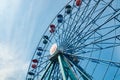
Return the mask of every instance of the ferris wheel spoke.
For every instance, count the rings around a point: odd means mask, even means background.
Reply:
[[[115,17],[115,18],[119,23],[120,21],[120,19],[119,19]]]
[[[110,64],[110,66],[114,66],[115,67],[120,68],[120,63],[118,62],[117,62],[110,60],[106,60],[94,58],[85,56],[80,56],[72,54],[68,54],[74,56],[76,56],[78,59],[83,60],[87,60],[92,62],[95,63],[99,64],[102,63],[106,64]]]
[[[97,30],[99,31],[108,29],[113,28],[118,29],[120,25],[118,24],[119,25],[114,25],[106,27],[102,27],[104,28],[101,27],[100,29]],[[93,29],[91,29],[90,32],[95,30]],[[87,34],[85,33],[87,32],[83,33],[83,34]],[[105,36],[103,35],[99,34],[102,36]],[[113,31],[108,31],[111,32]],[[94,37],[97,38],[99,37]],[[93,39],[92,37],[91,39]],[[113,30],[114,32],[114,29]],[[90,38],[89,37],[89,39],[90,39]]]
[[[114,13],[117,15],[113,15],[108,19],[101,25],[97,28],[87,34],[85,34],[87,35],[83,37],[83,38],[87,36],[88,36],[86,40],[84,40],[84,42],[90,38],[98,29],[99,31],[99,28],[103,26],[103,25],[107,23],[111,20],[113,19],[120,14],[120,11],[117,12],[119,13]],[[72,44],[71,45],[75,44],[81,40],[81,39],[77,41]]]
[[[120,28],[120,25],[113,25],[115,26],[111,26],[103,28],[97,29],[99,30],[95,32],[99,35],[101,36],[92,37],[88,39],[98,39],[96,38],[101,39],[101,37],[102,37],[109,34],[110,33],[111,33],[119,28]],[[113,30],[111,30],[108,32],[104,34],[97,33],[102,30],[110,29],[110,28]],[[95,31],[93,29],[89,31]],[[83,33],[83,34],[87,34],[85,33],[87,32]],[[112,29],[113,27],[114,29]]]
[[[50,62],[47,66],[45,71],[43,73],[41,77],[41,80],[43,80],[43,79],[45,76],[51,65],[54,65],[52,63],[54,62]]]
[[[63,36],[67,37],[70,32],[71,34],[72,27],[69,27],[72,26],[75,22],[76,23],[78,22],[75,20],[77,16],[78,12],[79,14],[79,8],[75,13],[73,18],[71,17],[70,17],[72,21],[69,21],[67,24],[66,31],[65,30],[65,35]],[[71,22],[71,24],[69,23]],[[68,26],[69,24],[70,26]],[[73,14],[72,13],[72,15],[73,15]],[[73,26],[73,28],[74,28],[74,27]]]
[[[92,23],[93,23],[94,20],[94,23],[96,19],[97,20],[106,9],[112,2],[113,1],[111,0],[111,2],[108,2],[110,3],[106,5],[100,13],[99,11],[99,14],[92,20],[84,27],[84,29]],[[89,15],[86,17],[87,18]]]
[[[96,41],[98,40],[95,41],[85,45],[86,46],[81,46],[83,47],[93,44],[102,43],[102,42],[106,41],[117,38],[118,37],[119,39],[120,35],[116,35],[114,36],[100,40]],[[104,44],[105,43],[103,43],[103,44]],[[114,43],[113,42],[113,44],[114,44]]]
[[[72,13],[68,14],[64,12],[63,23],[62,26],[64,27],[62,28],[61,35],[63,37],[61,38],[61,45],[64,42],[65,36],[67,31],[68,32],[69,30],[68,29],[70,29],[70,28],[68,28],[69,27],[69,24],[72,19],[71,18]],[[64,18],[68,15],[69,17],[67,19]],[[74,15],[75,13],[73,13]],[[72,9],[71,12],[72,12]],[[68,22],[65,21],[68,21]],[[66,5],[67,6],[67,5]],[[71,8],[72,8],[72,7]],[[67,23],[67,24],[66,23]],[[66,25],[65,25],[66,24]]]
[[[93,39],[95,39],[94,41],[96,41],[104,37],[107,35],[118,29],[118,28],[120,28],[119,24],[118,26],[117,25],[115,29],[113,29],[105,34],[104,35],[102,34],[102,35],[100,35],[100,37],[98,37],[96,39],[93,37]],[[112,44],[112,43],[105,43],[104,42],[99,44]],[[83,43],[80,44],[80,45],[83,45]],[[85,39],[84,40],[85,41]],[[90,38],[89,38],[90,39]],[[119,39],[119,38],[118,39]],[[113,44],[114,44],[114,43]]]
[[[58,63],[56,63],[56,67],[55,68],[53,76],[54,74],[54,80],[56,77],[56,80],[61,78],[59,77],[63,75],[60,73],[60,71]]]
[[[115,80],[117,76],[118,71],[119,73],[119,69],[118,67],[113,78],[113,80]]]
[[[70,42],[74,40],[78,35],[82,34],[82,33],[84,30],[85,28],[86,30],[87,26],[88,28],[91,23],[93,24],[93,20],[95,24],[95,20],[97,20],[101,15],[107,7],[109,5],[105,6],[99,14],[93,19],[88,23],[86,25],[82,30],[83,31],[80,31],[73,39],[72,38]],[[90,11],[92,12],[88,13],[88,14],[85,19],[86,19],[91,15],[92,17],[92,15],[95,10],[97,7],[97,5],[95,5],[93,9]],[[81,26],[83,24],[84,20],[81,22]],[[75,30],[79,30],[81,28],[79,27]],[[91,11],[93,10],[93,12]],[[90,30],[89,28],[88,30]],[[98,1],[98,3],[99,3],[99,2]],[[95,8],[95,6],[96,6],[96,7]],[[91,27],[90,26],[90,28],[91,28]]]
[[[116,17],[117,16],[113,17],[113,18],[117,18]],[[117,15],[118,16],[120,13],[117,14]],[[87,36],[89,34],[88,32]],[[109,20],[109,19],[108,18],[108,20]],[[119,19],[117,19],[117,20],[118,20]],[[106,24],[106,23],[105,22],[105,24]],[[99,27],[100,27],[100,26],[99,25]],[[93,29],[93,31],[94,31],[94,30]]]
[[[47,41],[51,44],[52,44],[54,43],[50,40],[45,40]]]
[[[86,8],[84,12],[81,16],[81,17],[84,21],[85,16],[86,16],[88,11],[90,10],[88,9],[92,9],[91,6],[90,6],[86,7]],[[87,2],[88,6],[91,2],[92,1],[88,1],[88,4]],[[86,6],[87,6],[87,5],[86,5]]]
[[[60,25],[64,24],[63,23],[61,24],[57,23],[59,24],[58,26],[57,24],[58,28],[56,31],[58,39],[57,40],[60,45],[60,40],[62,39],[61,36],[61,31],[60,33],[61,27]]]
[[[77,35],[82,34],[86,35],[89,31],[94,30],[90,28],[92,28],[94,24],[99,27],[99,25],[95,22],[93,23],[92,24],[88,30],[86,31],[83,30]],[[99,19],[101,19],[111,15],[112,14],[114,13],[110,13],[110,14],[100,17]],[[102,36],[101,34],[96,31],[96,33]],[[90,16],[91,22],[93,20]],[[84,33],[83,34],[83,32],[84,32]]]
[[[57,39],[59,36],[59,34],[56,30],[53,36],[55,37],[53,37],[56,43],[57,41],[58,43],[58,39]]]
[[[47,62],[49,62],[49,59],[46,60],[41,62],[38,66],[39,67],[43,65]]]
[[[92,26],[87,30],[89,31],[84,31],[83,33],[83,31],[79,33],[78,31],[79,34],[76,35],[78,35],[85,34],[94,29],[89,29],[93,27],[94,26]],[[104,16],[98,19],[100,19],[106,17],[114,13],[110,13],[110,14]],[[95,22],[91,24],[94,24],[99,27],[99,25]],[[98,34],[102,36],[100,33],[96,32]],[[90,16],[89,18],[92,20],[93,20]],[[78,37],[79,36],[77,36],[77,37]]]
[[[77,11],[70,14],[70,15],[70,19],[74,21],[74,23],[77,23],[78,20],[75,20],[75,16],[74,18],[71,17],[72,15],[76,15],[76,17],[80,17],[80,15],[74,13],[77,13]],[[103,7],[95,11],[97,12],[101,10],[102,8],[103,10]],[[66,22],[65,22],[68,26],[68,23],[70,21]],[[81,16],[80,20],[81,18],[81,22],[83,20]],[[69,18],[65,19],[67,21]],[[92,9],[94,7],[89,8]],[[69,24],[69,26],[73,26],[71,25]],[[66,27],[68,28],[70,27]],[[83,10],[84,10],[84,9],[83,8]],[[80,11],[79,10],[79,12],[80,12]],[[83,14],[83,13],[82,12],[82,14]]]
[[[77,74],[77,69],[71,64],[70,63],[72,70],[73,68],[74,73]],[[82,75],[77,75],[78,79],[80,79],[78,78]]]
[[[72,8],[71,6],[72,10],[71,8],[71,13],[70,14],[66,14],[66,17],[68,15],[69,16],[65,21],[65,16],[64,19],[64,23],[66,23],[66,28],[64,26],[63,31],[63,36],[66,36],[67,32],[72,28],[69,28],[69,27],[71,20],[75,21],[74,18],[75,18],[79,10],[79,9],[75,12],[72,13],[73,8],[74,8],[74,4],[74,2],[72,6],[73,6]],[[73,18],[72,19],[72,15],[75,15],[75,17]],[[67,21],[68,22],[66,22],[66,21]]]
[[[74,51],[76,52],[73,54],[78,55],[88,53],[90,54],[92,52],[97,52],[98,51],[107,49],[115,47],[120,46],[120,44],[116,45],[114,45],[105,47],[92,50],[92,49],[87,51],[83,50]]]
[[[83,48],[85,48],[90,45],[101,44],[102,42],[111,40],[112,38],[114,41],[115,39],[120,37],[120,35],[116,35],[108,38],[105,38],[106,39],[98,40],[98,41],[94,41],[88,44],[86,44],[80,47],[76,47],[76,48],[70,48],[68,50],[79,50],[79,51],[82,50]],[[96,50],[93,51],[98,51],[98,50],[107,49],[107,48],[117,47],[117,46],[120,46],[120,44],[119,43],[113,43],[113,44],[112,43],[109,43],[113,45],[110,45],[105,47],[97,47],[97,48],[95,48]],[[92,51],[87,51],[85,53],[88,53]],[[116,44],[114,45],[114,44]],[[103,43],[104,44],[104,43]],[[108,44],[108,43],[107,43]]]
[[[87,50],[78,50],[74,51],[75,53],[73,54],[78,55],[88,53],[90,54],[92,52],[97,52],[98,51],[107,49],[115,47],[120,46],[120,44],[117,45],[113,46],[115,45],[105,47],[103,48],[94,48],[90,50],[90,47],[89,50],[85,51]],[[86,49],[86,48],[85,47],[85,49]]]
[[[91,30],[90,28],[89,30],[83,33],[81,33],[77,32],[80,33],[76,35],[84,34],[82,35],[84,35],[90,31],[91,32],[95,30],[93,29]],[[118,26],[120,25],[116,25],[114,26],[112,26],[104,28],[98,29],[101,30],[109,28],[116,27],[118,28],[115,29],[120,28],[118,27],[116,26]],[[95,32],[101,36],[103,36],[103,35],[99,33],[97,31]],[[88,39],[99,38],[97,37],[92,37],[94,38],[90,38]],[[81,36],[78,37],[81,39]],[[96,25],[98,26],[97,23]],[[74,38],[73,40],[75,41]],[[87,35],[89,35],[88,33]],[[75,38],[77,38],[76,36]],[[110,14],[109,13],[109,15],[110,15]],[[118,20],[118,19],[117,18],[117,20]],[[113,31],[114,31],[114,30],[113,29]]]
[[[46,76],[46,80],[50,80],[53,74],[51,73],[54,71],[55,67],[55,63],[53,63],[53,65],[49,67],[49,70],[47,75]]]
[[[43,67],[44,68],[40,69],[36,70],[38,71],[34,77],[34,78],[39,75],[40,76],[42,74],[38,74],[44,71],[49,63]]]
[[[113,6],[109,5],[109,7],[110,7],[115,11],[117,11]],[[103,2],[108,3],[106,2],[103,0]]]
[[[58,42],[60,44],[61,41],[59,41],[63,39],[63,33],[62,33],[64,29],[64,22],[65,24],[64,20],[61,24],[59,23],[58,22],[57,29],[55,31],[56,34],[54,35],[57,37],[56,42]]]
[[[60,66],[60,68],[62,72],[63,79],[66,80],[67,78],[68,77],[72,79],[72,80],[75,79],[73,80],[78,80],[74,72],[71,70],[70,65],[64,56],[60,55],[59,54],[58,59]],[[65,73],[67,69],[68,73]],[[65,76],[68,74],[70,76]]]
[[[97,7],[99,3],[99,1],[94,5],[96,6],[93,6],[91,11],[90,11],[86,17],[84,16],[85,17],[84,20],[83,19],[81,23],[83,23],[88,17],[88,16],[92,15],[95,10]],[[75,29],[78,30],[79,30],[80,27],[79,27],[77,28]],[[100,10],[101,9],[97,10],[96,11],[96,12]]]
[[[57,39],[55,38],[57,33],[56,31],[55,33],[51,34],[49,39],[47,40],[51,43],[49,44],[53,44],[54,41],[57,42]],[[55,41],[52,40],[53,38],[54,40]]]
[[[46,57],[47,57],[48,59],[49,55],[43,55],[45,56],[41,56],[41,57],[37,59],[41,59],[40,58],[42,59]],[[46,59],[46,61],[47,61],[47,60]]]
[[[113,66],[119,68],[120,68],[120,63],[119,62],[115,62],[110,60],[106,60],[94,58],[88,57],[83,56],[85,57],[81,56],[76,56],[80,59],[83,59],[88,60],[94,63],[101,64],[99,63],[110,64],[108,65]]]
[[[55,69],[56,65],[55,63],[51,74],[50,75],[50,79],[46,79],[48,80],[56,78],[54,77],[55,75]]]
[[[72,48],[67,50],[74,50],[75,53],[74,54],[85,54],[85,53],[91,53],[91,52],[95,52],[100,50],[104,50],[105,49],[111,48],[114,47],[113,45],[112,46],[102,47],[103,46],[95,47],[93,48],[93,47],[84,47],[85,50],[82,49],[83,47],[80,48]],[[120,46],[119,44],[115,45],[115,47]],[[86,51],[86,50],[88,50]],[[79,53],[80,52],[80,53]]]
[[[84,80],[92,80],[92,77],[87,73],[86,72],[84,69],[71,60],[69,59],[68,61],[74,66],[75,66],[78,71],[81,75]],[[68,58],[67,57],[67,59],[68,59]]]
[[[59,79],[63,80],[62,77],[61,73],[59,73],[60,71],[59,65],[57,65],[57,79],[55,80]]]
[[[84,14],[85,15],[87,11],[88,7],[89,3],[90,5],[91,0],[89,0],[87,4],[83,10],[83,12],[82,12],[77,20],[77,21],[74,26],[73,24],[71,26],[73,25],[74,27],[72,28],[74,29],[71,29],[67,36],[67,39],[71,37],[69,36],[72,36],[74,31],[76,30],[76,27],[78,23],[81,18],[82,15]]]
[[[70,28],[68,28],[70,25],[70,21],[71,23],[72,17],[71,16],[75,14],[78,14],[74,12],[75,13],[72,13],[68,16],[70,17],[66,19],[64,23],[66,24],[66,28],[62,31],[64,31],[63,35],[64,34],[65,37]],[[74,18],[73,19],[74,21]],[[69,22],[66,22],[67,21]]]
[[[56,80],[60,78],[59,77],[60,73],[58,72],[60,72],[58,64],[56,64],[56,66],[55,71],[56,71],[55,75],[53,74],[54,75]]]
[[[76,21],[75,18],[76,20],[77,15],[78,14],[76,14],[70,26],[72,26],[74,22],[75,21]],[[80,14],[83,15],[84,14],[86,9],[87,9],[87,6],[86,5],[83,9],[83,12]],[[72,31],[71,30],[75,29],[75,27],[72,27],[74,28],[69,31],[71,32],[69,33],[68,33],[67,37],[68,35],[71,34]],[[77,22],[75,22],[75,26],[77,24],[79,20],[80,18],[77,20],[78,21]],[[89,5],[91,0],[89,0],[87,5]],[[79,10],[75,13],[79,13],[81,10],[77,9]]]
[[[64,32],[65,28],[64,30],[65,26],[65,22],[63,21],[60,27],[62,28],[59,28],[59,29],[58,35],[59,33],[58,37],[59,43],[60,45],[64,39],[65,30]]]

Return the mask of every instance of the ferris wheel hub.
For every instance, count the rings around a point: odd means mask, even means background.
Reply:
[[[50,51],[50,55],[56,54],[55,53],[57,50],[57,44],[55,43],[51,46]]]
[[[50,51],[50,58],[48,58],[52,61],[56,61],[58,57],[58,55],[62,55],[63,54],[62,50],[58,49],[58,47],[56,43],[55,43],[51,46]]]

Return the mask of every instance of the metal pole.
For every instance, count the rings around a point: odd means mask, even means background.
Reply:
[[[63,55],[58,55],[58,59],[60,66],[63,78],[63,80],[67,80],[68,78],[68,77],[72,80],[78,80],[76,75],[75,74],[71,69],[69,64]]]
[[[50,80],[50,77],[54,67],[54,62],[51,66],[47,77],[46,80]]]
[[[43,80],[46,74],[49,69],[50,65],[51,67],[52,62],[50,62],[47,67],[43,74],[42,75],[41,80]]]
[[[91,76],[88,74],[86,72],[82,67],[74,63],[73,61],[69,60],[70,63],[75,66],[78,71],[81,75],[84,80],[92,80]]]
[[[58,60],[60,65],[61,73],[62,71],[63,80],[68,80],[66,79],[65,70],[62,62],[61,55],[58,55]]]

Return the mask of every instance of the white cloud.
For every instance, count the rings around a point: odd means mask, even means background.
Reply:
[[[28,63],[24,62],[24,58],[22,61],[22,57],[20,57],[19,55],[15,55],[20,53],[14,53],[17,52],[13,50],[15,50],[15,48],[13,49],[10,45],[6,44],[0,44],[0,62],[1,60],[0,65],[0,80],[24,80],[27,72],[27,69]]]
[[[11,34],[10,34],[12,30],[13,28],[14,30],[14,25],[13,27],[15,15],[20,5],[21,1],[22,0],[0,0],[0,40],[4,40],[7,39],[8,40],[10,38]]]
[[[39,35],[41,35],[41,32],[47,27],[45,26],[41,26],[44,24],[41,22],[45,22],[45,23],[48,27],[47,20],[48,22],[50,21],[45,19],[49,18],[48,15],[47,11],[53,13],[51,10],[47,10],[50,9],[48,6],[49,5],[50,7],[53,6],[49,3],[52,2],[48,0],[44,1],[46,0],[0,0],[0,80],[25,80],[25,78],[30,60],[29,58],[32,56],[32,49],[36,47],[35,45],[36,45],[39,38]],[[53,10],[59,9],[57,7],[56,9],[52,9]],[[54,17],[57,14],[55,13]],[[51,16],[50,14],[49,16]],[[54,2],[55,0],[53,1]],[[38,19],[39,18],[41,19]],[[40,20],[42,21],[39,21]],[[47,21],[44,21],[45,20]],[[35,36],[37,37],[34,37]],[[31,53],[28,53],[29,52]]]
[[[30,42],[33,35],[34,29],[35,31],[34,27],[35,21],[33,22],[32,23],[31,19],[34,20],[31,17],[35,16],[34,19],[35,20],[36,15],[32,14],[30,14],[34,12],[32,11],[34,6],[33,7],[33,2],[29,3],[26,2],[23,7],[22,5],[24,2],[24,0],[0,0],[0,33],[0,80],[25,80],[26,74],[27,74],[28,66],[30,62],[30,60],[28,60],[28,56],[29,56],[27,49],[28,45],[30,45]],[[24,7],[25,9],[27,5],[28,10],[24,12],[22,10]],[[31,26],[30,27],[30,22],[33,25]],[[16,21],[18,25],[16,27]],[[27,1],[31,2],[29,0]],[[21,14],[21,16],[18,15]],[[17,13],[20,12],[19,14]]]

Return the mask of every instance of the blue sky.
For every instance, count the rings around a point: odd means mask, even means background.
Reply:
[[[69,0],[29,0],[0,0],[0,80],[24,80],[27,73],[28,67],[32,56],[37,44],[38,44],[39,40],[41,37],[46,28],[58,12]]]

